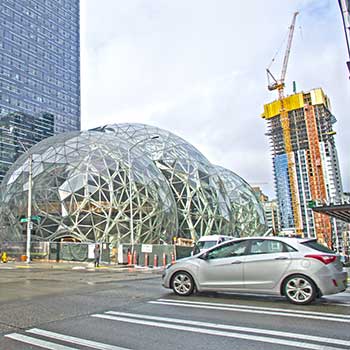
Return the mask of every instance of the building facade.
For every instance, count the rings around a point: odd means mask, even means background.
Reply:
[[[298,93],[265,105],[262,117],[267,121],[268,127],[267,135],[269,136],[272,153],[275,183],[282,230],[292,230],[298,234],[308,237],[316,237],[321,241],[331,246],[335,241],[334,232],[338,232],[330,218],[324,215],[312,212],[312,206],[317,202],[329,202],[342,196],[343,191],[333,127],[336,120],[330,111],[330,103],[328,97],[324,94],[323,90],[319,88],[306,93]],[[283,129],[280,115],[282,103],[288,114],[288,127]],[[292,152],[286,153],[285,137],[287,133],[290,137]]]
[[[79,5],[79,0],[33,0],[29,1],[1,0],[0,5],[0,121],[2,126],[8,129],[9,125],[3,122],[12,115],[31,116],[28,120],[32,118],[39,121],[44,116],[53,116],[55,134],[67,131],[80,130],[80,43],[79,24],[80,20]],[[24,132],[28,134],[21,139],[22,133],[18,124],[17,137],[24,143],[27,138],[36,139],[38,135],[29,135],[29,128]],[[8,159],[3,161],[0,157],[3,168],[8,166]],[[19,154],[15,154],[11,159],[16,159]],[[42,136],[48,136],[45,129]],[[41,133],[37,129],[35,133]],[[0,142],[8,142],[1,139]]]
[[[1,183],[7,171],[19,156],[32,146],[46,138],[54,135],[54,115],[49,113],[44,113],[40,114],[35,117],[24,113],[9,113],[2,118],[0,126],[0,183]]]
[[[279,210],[277,200],[268,200],[262,203],[265,214],[267,227],[272,230],[272,234],[276,235],[281,231],[280,226],[280,221]]]
[[[280,225],[280,218],[278,204],[276,199],[271,200],[270,201],[268,196],[264,194],[261,188],[259,187],[253,187],[253,190],[257,197],[260,201],[262,205],[263,208],[266,221],[266,225],[273,235],[277,235],[281,232]]]

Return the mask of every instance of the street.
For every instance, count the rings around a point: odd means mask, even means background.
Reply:
[[[210,293],[198,294],[185,298],[176,297],[171,291],[161,288],[160,272],[142,271],[131,269],[118,270],[58,269],[26,269],[0,269],[0,349],[8,350],[27,349],[55,349],[59,350],[80,349],[153,349],[157,350],[178,349],[297,349],[350,349],[350,295],[349,291],[333,296],[325,297],[308,306],[297,306],[290,304],[283,298],[263,296]]]

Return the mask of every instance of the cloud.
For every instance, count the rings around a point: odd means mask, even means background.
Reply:
[[[240,2],[229,0],[214,1],[206,0],[149,1],[145,0],[122,1],[118,0],[89,0],[82,2],[82,127],[87,128],[109,123],[124,122],[138,122],[151,124],[171,131],[187,140],[201,151],[214,163],[231,169],[249,181],[269,184],[261,186],[270,196],[274,196],[272,166],[265,123],[260,117],[264,104],[276,98],[276,94],[267,91],[265,68],[270,62],[277,49],[282,48],[271,69],[278,77],[281,67],[285,45],[281,45],[287,34],[293,12],[299,11],[286,79],[287,93],[291,93],[292,81],[296,81],[298,90],[307,90],[321,86],[331,99],[333,111],[338,120],[336,138],[345,189],[350,190],[350,178],[347,172],[350,167],[350,159],[346,153],[346,142],[349,138],[348,106],[350,87],[347,79],[345,42],[338,3],[325,0],[281,1],[277,0]]]

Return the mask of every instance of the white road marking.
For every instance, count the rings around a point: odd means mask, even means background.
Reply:
[[[129,350],[129,349],[102,343],[88,340],[71,336],[44,330],[35,328],[31,329],[26,331],[26,332],[42,336],[71,343],[78,345],[87,346],[94,349],[107,350]]]
[[[178,330],[199,333],[209,335],[221,336],[226,337],[242,339],[250,341],[255,341],[267,343],[283,345],[298,348],[310,349],[315,350],[344,350],[344,348],[330,347],[323,345],[304,342],[300,342],[283,339],[252,335],[239,333],[222,331],[210,329],[195,327],[184,326],[173,324],[160,323],[158,322],[140,320],[131,318],[121,317],[104,314],[93,314],[92,317],[136,324]]]
[[[327,316],[332,317],[338,317],[349,318],[350,320],[350,315],[341,315],[332,313],[316,312],[304,310],[296,310],[280,308],[274,308],[262,307],[246,305],[237,304],[215,303],[204,302],[190,301],[183,300],[163,299],[158,299],[158,301],[162,301],[178,303],[191,304],[209,305],[216,306],[222,306],[239,308],[248,309],[258,310],[271,311],[278,311],[298,314],[309,315]]]
[[[240,305],[239,307],[227,305],[223,307],[218,305],[226,305],[224,304],[214,304],[217,306],[209,305],[203,305],[206,303],[192,303],[176,302],[150,301],[147,303],[156,304],[174,306],[186,307],[191,308],[197,308],[215,310],[233,311],[245,313],[251,313],[267,315],[275,315],[285,317],[290,317],[312,319],[330,321],[335,322],[350,323],[350,320],[347,315],[341,315],[333,314],[329,317],[318,316],[314,315],[310,315],[306,312],[302,313],[296,313],[283,311],[279,311],[273,312],[263,308],[259,308],[255,309],[253,307],[249,307],[245,308]]]
[[[314,336],[305,334],[277,331],[266,329],[243,327],[230,325],[205,322],[163,317],[129,313],[111,311],[107,311],[106,314],[136,318],[151,320],[156,321],[177,323],[187,325],[197,326],[208,327],[225,330],[230,330],[242,332],[246,332],[283,337],[313,341],[321,342],[340,345],[348,346],[350,349],[350,341],[343,340],[339,339]]]
[[[50,342],[39,339],[33,338],[25,335],[14,333],[10,334],[5,335],[5,337],[24,343],[44,348],[44,349],[55,350],[77,350],[77,348],[68,347],[66,346]]]

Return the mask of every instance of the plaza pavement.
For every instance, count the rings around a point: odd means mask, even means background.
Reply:
[[[105,263],[101,263],[99,267],[95,267],[93,262],[72,262],[62,261],[58,262],[54,261],[35,261],[35,260],[29,263],[16,261],[10,261],[6,263],[0,263],[0,269],[40,269],[71,270],[81,270],[104,271],[124,272],[126,271],[133,272],[160,273],[164,267],[162,266],[155,267],[151,266],[148,267],[135,265],[128,265],[111,263],[109,264]]]

